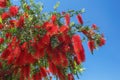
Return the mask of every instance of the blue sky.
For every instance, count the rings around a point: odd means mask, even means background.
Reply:
[[[80,77],[81,79],[79,80],[120,80],[120,51],[119,53],[120,47],[119,48],[120,42],[120,22],[120,7],[119,5],[120,1],[118,0],[40,0],[42,2],[43,2],[45,7],[45,11],[48,11],[53,10],[53,6],[57,1],[61,1],[60,8],[57,10],[62,11],[70,9],[78,10],[85,7],[86,11],[83,15],[83,17],[86,23],[89,21],[88,24],[96,23],[99,27],[101,32],[104,32],[105,36],[107,41],[105,46],[101,47],[99,50],[95,50],[95,54],[93,55],[91,55],[87,47],[85,47],[86,53],[86,61],[84,64],[84,68],[85,66],[86,70]],[[35,1],[40,1],[38,0]],[[77,78],[76,80],[78,80]]]

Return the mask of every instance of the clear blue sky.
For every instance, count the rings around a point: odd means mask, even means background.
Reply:
[[[120,25],[120,7],[119,5],[120,1],[118,0],[37,0],[35,1],[40,1],[44,3],[46,11],[53,10],[53,6],[57,1],[61,1],[60,8],[57,10],[62,11],[70,9],[78,10],[82,8],[84,8],[86,9],[86,13],[83,14],[83,16],[85,21],[90,21],[88,24],[96,23],[100,28],[100,31],[103,32],[104,32],[107,42],[105,46],[104,46],[98,50],[96,50],[94,55],[91,55],[87,47],[85,47],[86,51],[86,61],[84,64],[84,68],[85,66],[86,70],[80,77],[81,79],[79,80],[120,80],[120,50],[119,52],[120,48]],[[76,80],[78,80],[77,78]]]

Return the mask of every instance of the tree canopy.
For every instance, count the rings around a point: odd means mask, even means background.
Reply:
[[[91,24],[91,26],[84,24],[84,20],[82,18],[82,14],[84,13],[83,9],[79,10],[80,11],[70,10],[63,12],[58,12],[57,9],[59,5],[59,1],[54,7],[54,11],[52,12],[43,12],[43,6],[44,5],[35,3],[34,0],[24,1],[26,0],[20,0],[20,5],[13,5],[11,0],[0,0],[0,79],[3,80],[43,80],[41,79],[52,80],[53,75],[54,76],[60,80],[74,80],[74,75],[78,75],[79,74],[84,70],[82,66],[82,64],[85,60],[85,54],[84,47],[82,43],[82,42],[86,42],[92,54],[93,54],[94,49],[95,49],[104,45],[105,43],[104,35],[100,33],[100,32],[96,24]],[[71,18],[72,18],[75,17],[78,22],[79,23],[71,22]]]

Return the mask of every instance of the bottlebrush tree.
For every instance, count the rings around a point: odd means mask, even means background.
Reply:
[[[103,34],[102,34],[98,31],[98,27],[94,24],[90,26],[85,25],[83,20],[82,17],[83,10],[77,11],[71,10],[63,12],[57,12],[56,10],[59,4],[58,2],[54,7],[54,11],[53,12],[49,12],[47,13],[42,11],[42,9],[43,5],[39,4],[37,4],[32,0],[28,1],[22,0],[20,0],[20,4],[16,5],[12,5],[12,1],[8,0],[0,0],[0,80],[43,80],[41,79],[48,80],[52,80],[52,77],[56,76],[55,77],[60,80],[74,80],[74,75],[77,75],[83,71],[82,64],[85,60],[85,53],[84,48],[82,43],[86,38],[85,42],[86,41],[91,52],[92,53],[97,47],[101,47],[105,44],[105,40]],[[76,16],[76,21],[77,19],[78,23],[71,22],[70,19],[75,16]]]

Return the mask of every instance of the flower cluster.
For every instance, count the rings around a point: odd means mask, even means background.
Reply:
[[[78,34],[76,33],[80,33],[84,34],[88,41],[88,46],[91,52],[93,53],[93,51],[96,47],[101,46],[105,44],[105,40],[103,35],[102,35],[97,32],[98,27],[94,24],[93,23],[92,27],[84,26],[84,23],[80,11],[70,11],[59,13],[55,11],[47,14],[47,15],[40,10],[34,5],[33,7],[34,2],[29,2],[32,4],[28,4],[22,0],[21,1],[21,6],[16,6],[11,4],[10,1],[5,0],[1,0],[0,3],[0,11],[1,9],[0,16],[0,67],[0,79],[4,80],[9,80],[13,79],[18,80],[18,79],[23,80],[40,80],[45,79],[52,80],[52,78],[51,74],[54,75],[61,80],[74,80],[74,76],[73,75],[80,73],[82,70],[81,64],[85,61],[85,53],[84,48],[82,42],[83,42],[83,38]],[[71,17],[73,17],[73,15],[76,15],[77,21],[78,19],[79,24],[75,24],[70,21]]]

